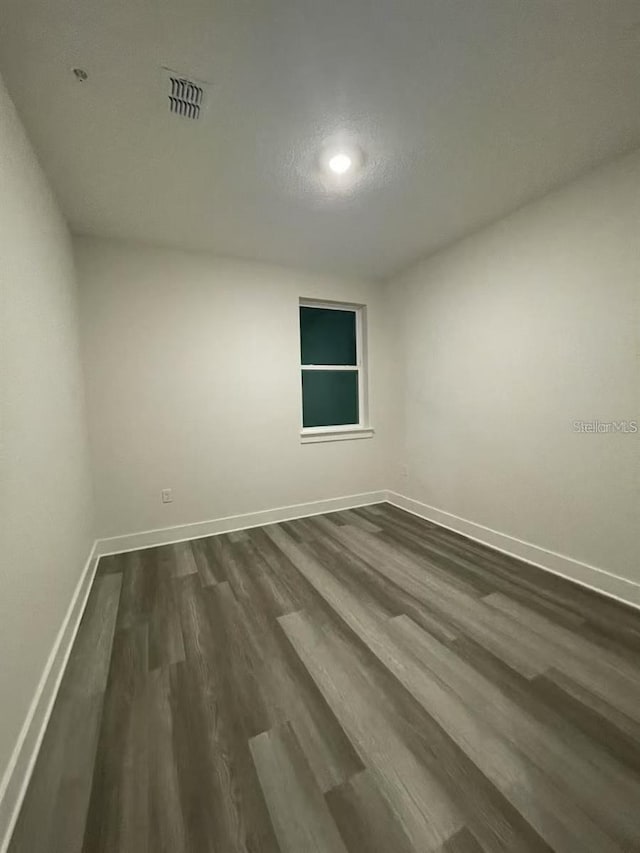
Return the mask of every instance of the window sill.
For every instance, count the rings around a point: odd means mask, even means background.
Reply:
[[[372,438],[374,435],[374,429],[361,427],[349,427],[341,428],[337,427],[334,428],[303,429],[300,433],[300,441],[302,444],[335,441],[361,439]]]

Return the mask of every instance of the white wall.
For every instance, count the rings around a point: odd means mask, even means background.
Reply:
[[[92,502],[77,329],[75,277],[69,235],[6,91],[0,79],[0,645],[2,660],[0,671],[0,776],[5,770],[92,544]],[[0,844],[3,827],[0,819]]]
[[[397,341],[395,372],[403,377],[399,416],[399,449],[391,485],[395,490],[436,508],[640,582],[640,448],[638,435],[573,433],[573,420],[640,419],[640,152],[596,172],[428,260],[389,286],[388,299]],[[409,477],[402,477],[401,465],[408,465]]]
[[[208,255],[85,238],[75,244],[80,281],[85,364],[100,535],[107,537],[381,489],[386,486],[385,370],[382,293],[380,285],[318,277],[266,265],[221,260]],[[377,433],[373,439],[304,445],[299,442],[300,400],[298,301],[301,296],[364,303],[368,306],[371,421]],[[162,505],[159,494],[165,486],[173,489],[174,503]]]

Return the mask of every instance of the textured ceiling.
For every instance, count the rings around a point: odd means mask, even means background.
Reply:
[[[74,231],[136,239],[345,274],[383,278],[615,154],[640,145],[640,0],[262,0],[0,0],[0,67]],[[318,180],[316,162],[323,141],[344,133],[365,151],[365,171],[349,192],[331,192]],[[162,65],[210,82],[207,109],[198,123],[169,114]],[[88,70],[89,80],[79,84],[69,70],[76,65]]]

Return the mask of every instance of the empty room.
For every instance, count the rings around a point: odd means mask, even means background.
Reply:
[[[640,853],[640,0],[181,0],[0,0],[0,853]]]

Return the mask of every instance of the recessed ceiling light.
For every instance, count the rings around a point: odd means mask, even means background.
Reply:
[[[328,168],[334,173],[338,175],[343,175],[351,169],[353,165],[352,157],[347,152],[338,152],[331,156],[328,161]]]

